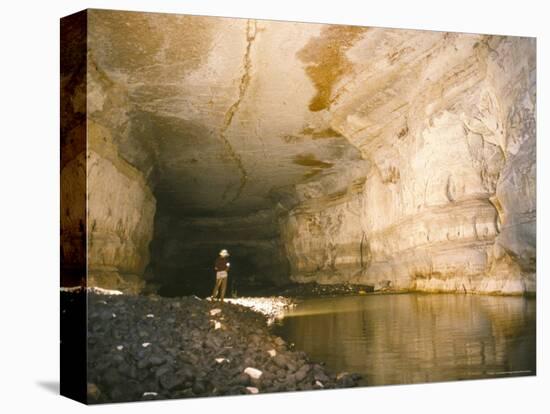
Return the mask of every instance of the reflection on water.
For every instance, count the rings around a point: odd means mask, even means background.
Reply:
[[[536,362],[536,303],[534,298],[439,294],[396,294],[312,299],[305,300],[286,313],[284,318],[275,328],[278,334],[295,345],[296,349],[306,351],[314,361],[322,361],[334,372],[356,372],[363,375],[363,385],[400,384],[524,375],[534,375]]]

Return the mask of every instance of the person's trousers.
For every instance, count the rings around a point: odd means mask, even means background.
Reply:
[[[216,279],[216,281],[212,295],[212,299],[216,299],[217,298],[219,292],[221,301],[225,300],[224,299],[225,294],[227,285],[227,277],[221,277]]]

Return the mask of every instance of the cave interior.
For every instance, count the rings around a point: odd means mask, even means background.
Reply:
[[[535,44],[532,38],[133,12],[87,10],[78,24],[67,22],[67,52],[62,59],[62,205],[80,190],[86,192],[87,210],[79,202],[62,211],[62,267],[78,268],[79,243],[86,237],[88,284],[136,292],[154,291],[165,296],[210,294],[214,279],[214,260],[222,248],[229,249],[231,266],[229,292],[243,294],[297,282],[350,283],[415,290],[519,293],[534,291],[536,222],[535,157]],[[69,53],[84,46],[86,53]]]

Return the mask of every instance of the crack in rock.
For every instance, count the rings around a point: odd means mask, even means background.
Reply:
[[[220,136],[228,153],[236,163],[241,174],[240,185],[235,195],[227,204],[234,202],[239,198],[247,182],[248,174],[244,166],[241,158],[236,152],[229,141],[226,135],[227,131],[231,125],[234,117],[239,108],[249,86],[251,78],[251,69],[252,65],[251,58],[251,49],[257,33],[257,29],[256,22],[248,20],[246,33],[247,45],[243,60],[243,68],[244,70],[239,83],[239,94],[237,99],[229,108],[225,115],[223,126],[220,132]],[[223,198],[225,199],[225,194]]]

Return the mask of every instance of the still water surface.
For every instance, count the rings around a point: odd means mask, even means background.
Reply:
[[[302,301],[295,308],[288,311],[275,327],[276,333],[295,345],[296,349],[306,351],[313,361],[324,362],[334,372],[356,372],[363,375],[362,385],[406,384],[428,382],[527,375],[536,375],[536,302],[534,298],[444,294],[391,294],[309,299]]]

